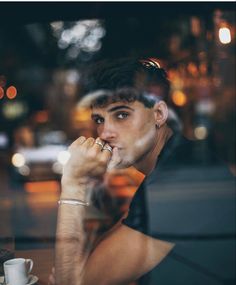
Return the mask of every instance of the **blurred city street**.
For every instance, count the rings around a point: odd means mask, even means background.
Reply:
[[[26,188],[25,184],[17,182],[10,181],[9,173],[7,171],[7,165],[1,165],[0,179],[1,183],[0,200],[0,237],[14,238],[15,248],[25,248],[46,247],[50,245],[53,246],[54,242],[56,221],[57,203],[59,191],[59,182],[53,181],[48,183],[36,182],[31,182],[31,190]]]
[[[160,239],[176,242],[186,242],[188,254],[200,259],[205,255],[202,265],[212,262],[218,284],[232,285],[235,278],[236,240],[236,184],[236,137],[235,52],[236,38],[235,3],[219,2],[174,3],[155,2],[93,3],[66,2],[50,3],[0,3],[0,131],[0,250],[8,249],[17,256],[25,256],[25,252],[46,265],[36,273],[44,280],[40,285],[47,285],[47,276],[53,264],[58,203],[62,171],[71,154],[67,147],[80,136],[97,138],[99,131],[98,121],[91,119],[91,99],[96,92],[92,92],[96,80],[90,77],[90,71],[106,59],[110,63],[113,59],[132,58],[138,64],[145,62],[150,64],[141,66],[146,71],[159,72],[169,87],[165,99],[157,84],[142,90],[140,96],[149,96],[159,100],[165,100],[168,106],[165,124],[176,134],[180,133],[194,144],[189,157],[179,156],[177,160],[180,164],[189,158],[191,162],[181,171],[177,167],[154,177],[158,183],[147,186],[142,205],[137,205],[137,224],[147,227]],[[98,238],[120,219],[128,210],[134,194],[146,175],[132,168],[107,171],[93,194],[93,205],[86,208],[84,225],[87,232],[89,241]],[[157,276],[156,285],[161,277],[165,285],[200,285],[197,281],[173,284],[165,278],[173,276],[167,272],[165,277]],[[201,162],[201,174],[197,177],[192,161]],[[135,88],[143,85],[142,76],[136,78]],[[117,113],[117,122],[124,118],[132,116]],[[171,266],[173,273],[179,269],[175,261]],[[227,167],[231,173],[229,182],[226,178]],[[224,274],[231,280],[223,280]],[[133,96],[127,102],[133,102]]]

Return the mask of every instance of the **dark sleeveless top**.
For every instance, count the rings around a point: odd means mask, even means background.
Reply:
[[[155,168],[150,175],[146,177],[133,198],[127,218],[123,220],[123,224],[152,237],[174,243],[174,247],[158,266],[139,280],[139,284],[152,285],[204,285],[235,284],[235,260],[236,248],[235,239],[236,235],[235,190],[235,180],[226,167],[209,152],[205,152],[204,142],[193,142],[175,133],[165,145],[159,157]]]

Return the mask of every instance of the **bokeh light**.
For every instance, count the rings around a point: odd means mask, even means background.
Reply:
[[[62,163],[60,164],[65,165],[69,159],[70,157],[70,153],[67,151],[61,151],[58,155],[57,159],[59,163]]]
[[[204,126],[197,126],[194,130],[194,134],[196,138],[196,139],[200,140],[204,140],[207,136],[208,135],[208,131],[206,127]]]
[[[4,96],[4,90],[1,86],[0,88],[0,98],[1,100]]]
[[[220,28],[219,31],[219,39],[222,44],[229,44],[231,41],[231,36],[230,29],[225,27],[224,28]]]
[[[19,173],[24,176],[26,176],[30,175],[30,168],[26,165],[21,166],[23,167],[19,167]]]
[[[26,114],[28,110],[28,106],[23,102],[17,101],[8,101],[7,103],[6,101],[2,108],[2,113],[5,118],[9,120],[13,120],[22,116]]]
[[[106,32],[105,28],[102,21],[98,19],[94,19],[90,20],[83,20],[75,22],[70,24],[70,26],[65,26],[63,22],[53,22],[50,24],[53,34],[57,38],[58,42],[58,47],[61,49],[67,49],[67,58],[71,60],[76,59],[77,57],[85,52],[89,54],[95,53],[101,49],[102,45],[101,39],[105,36]]]
[[[44,123],[48,121],[49,120],[49,116],[48,111],[43,110],[41,111],[36,112],[34,118],[35,122],[40,123]]]
[[[15,86],[11,86],[7,88],[6,94],[9,99],[14,99],[15,98],[17,94],[17,90]]]
[[[177,90],[173,92],[172,96],[172,100],[175,105],[180,107],[185,105],[187,101],[187,97],[186,96],[182,91],[178,90]]]
[[[23,155],[19,153],[15,153],[12,157],[12,164],[16,167],[20,167],[24,166],[25,162],[25,159]]]

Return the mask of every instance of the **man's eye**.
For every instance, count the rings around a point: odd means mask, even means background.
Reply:
[[[95,118],[94,120],[96,124],[102,124],[104,121],[104,119],[102,118]]]
[[[129,114],[124,112],[120,113],[119,113],[116,115],[118,119],[123,119],[127,117],[128,117]]]

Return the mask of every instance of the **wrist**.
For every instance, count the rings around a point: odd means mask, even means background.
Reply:
[[[87,188],[87,186],[88,184],[85,179],[73,179],[63,178],[62,176],[61,185],[61,194],[60,198],[63,199],[80,199],[84,200],[87,195],[86,194],[88,186]]]
[[[80,206],[84,206],[88,207],[90,205],[89,202],[83,200],[77,199],[60,199],[59,201],[58,199],[58,204],[60,205],[67,204],[65,205]]]
[[[90,179],[87,177],[77,177],[75,178],[71,177],[67,177],[63,175],[61,179],[61,183],[62,187],[73,187],[71,188],[76,187],[86,185],[89,183]]]

